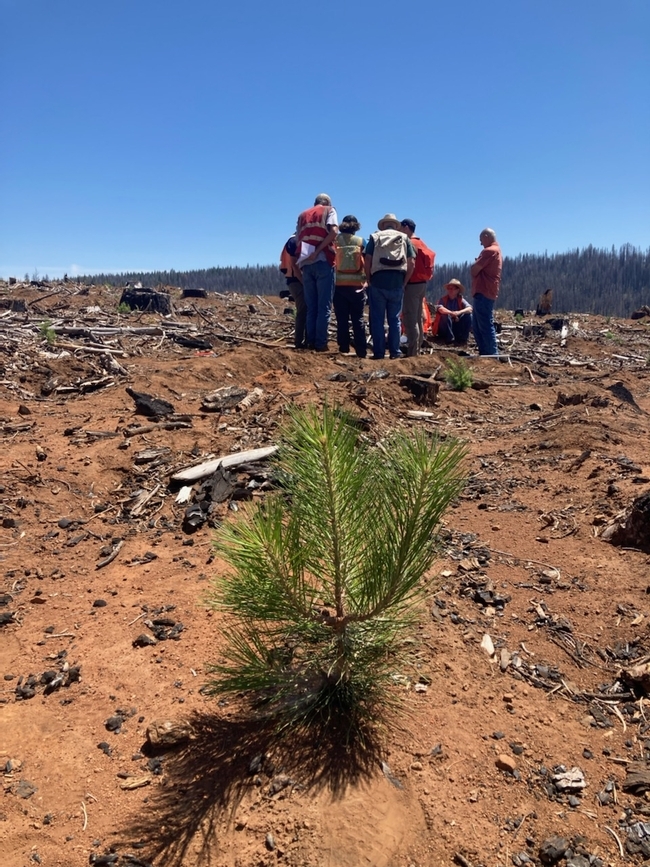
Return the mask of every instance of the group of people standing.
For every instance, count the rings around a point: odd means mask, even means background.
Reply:
[[[280,266],[296,304],[295,347],[320,352],[328,351],[328,329],[332,303],[336,314],[338,348],[343,353],[350,352],[350,322],[355,353],[360,359],[367,356],[368,346],[363,316],[366,291],[369,303],[369,321],[373,359],[383,359],[387,349],[391,359],[401,357],[401,317],[406,337],[406,355],[420,355],[425,334],[426,288],[433,275],[435,254],[415,233],[416,225],[412,219],[399,220],[394,214],[387,214],[378,221],[377,229],[366,242],[358,233],[361,227],[355,215],[346,215],[341,222],[328,194],[318,194],[312,206],[299,215],[295,232],[283,247]],[[484,229],[479,236],[483,250],[471,267],[473,307],[464,298],[465,289],[458,279],[452,279],[444,287],[445,293],[436,306],[432,332],[445,343],[466,345],[472,328],[480,355],[496,355],[498,351],[493,316],[494,304],[498,295],[502,265],[502,255],[493,229]]]

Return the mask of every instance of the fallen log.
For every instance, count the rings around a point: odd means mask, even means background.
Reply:
[[[172,475],[171,481],[195,481],[208,477],[220,467],[225,468],[241,464],[264,460],[277,452],[278,446],[269,446],[232,454],[214,459],[195,466],[186,468]]]
[[[175,420],[145,425],[134,428],[125,428],[123,431],[124,436],[127,437],[148,433],[157,430],[171,430],[187,428],[192,428],[192,421],[186,417],[182,417]]]

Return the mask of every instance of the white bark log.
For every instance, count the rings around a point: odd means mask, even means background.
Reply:
[[[220,457],[195,466],[189,467],[176,473],[171,477],[173,481],[182,481],[186,482],[199,480],[209,476],[221,466],[225,468],[240,465],[238,464],[260,461],[277,452],[278,446],[270,446],[257,449],[249,450]]]

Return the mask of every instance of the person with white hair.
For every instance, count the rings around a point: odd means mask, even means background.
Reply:
[[[314,205],[299,215],[296,230],[298,250],[296,265],[301,274],[305,301],[307,309],[306,320],[306,338],[308,348],[324,353],[328,348],[328,329],[335,283],[335,255],[334,242],[338,234],[338,216],[327,194],[322,193],[315,197]]]
[[[472,329],[480,355],[499,355],[493,316],[495,303],[498,296],[502,271],[502,254],[493,229],[487,228],[480,233],[479,240],[483,249],[471,267],[473,307],[472,318]]]

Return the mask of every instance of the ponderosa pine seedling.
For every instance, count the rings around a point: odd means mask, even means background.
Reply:
[[[436,530],[446,509],[462,488],[464,447],[452,439],[441,443],[423,433],[397,433],[373,447],[350,415],[326,406],[323,410],[294,411],[281,436],[277,467],[283,487],[245,517],[219,531],[216,548],[231,568],[217,578],[209,603],[226,613],[225,645],[219,662],[211,666],[211,694],[244,693],[255,711],[275,720],[280,728],[332,721],[351,737],[363,732],[367,724],[381,719],[396,700],[389,676],[395,673],[404,632],[413,622],[415,603],[423,591],[422,579],[436,555]]]
[[[52,327],[52,321],[46,318],[39,326],[39,330],[42,338],[47,342],[48,346],[53,346],[56,342],[56,333]]]
[[[472,371],[467,364],[460,359],[448,359],[446,365],[446,371],[445,376],[447,384],[454,390],[459,391],[463,391],[472,386],[473,382],[473,375]]]

